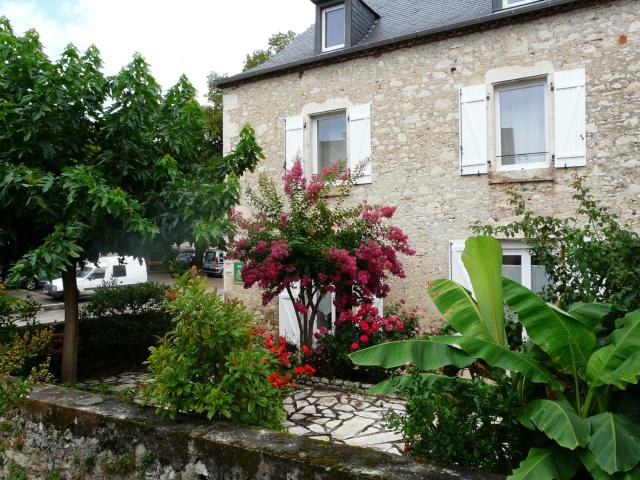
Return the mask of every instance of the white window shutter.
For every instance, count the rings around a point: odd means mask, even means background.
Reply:
[[[554,72],[555,100],[555,164],[557,168],[586,166],[586,94],[585,90],[586,76],[584,68],[568,71]]]
[[[485,84],[463,87],[460,91],[460,146],[460,167],[461,175],[469,175],[486,174],[488,170],[487,165],[488,160],[487,131],[487,90]]]
[[[458,283],[471,292],[473,292],[473,288],[468,274],[461,257],[465,247],[465,241],[452,241],[450,244],[450,254],[449,258],[450,268],[450,279]]]
[[[288,342],[298,345],[300,340],[300,332],[293,303],[286,290],[279,295],[279,335],[285,338]],[[298,292],[298,288],[292,287],[292,293],[296,296]]]
[[[304,162],[304,148],[303,144],[304,132],[304,125],[303,116],[296,116],[285,119],[285,169],[290,170],[298,158],[302,162]]]
[[[361,184],[372,183],[372,164],[371,155],[372,151],[371,140],[371,104],[367,104],[350,107],[348,112],[349,122],[349,168],[354,172],[361,164],[365,164],[360,177],[356,183]]]

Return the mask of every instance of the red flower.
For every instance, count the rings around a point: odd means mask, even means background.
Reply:
[[[360,347],[358,343],[357,342],[353,342],[351,345],[351,349],[354,351],[358,350]]]
[[[366,335],[361,335],[360,337],[360,341],[365,344],[368,343],[369,339],[370,338]]]

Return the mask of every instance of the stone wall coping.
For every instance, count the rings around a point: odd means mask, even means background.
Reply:
[[[457,479],[483,480],[504,478],[500,476],[461,471],[415,462],[409,459],[368,449],[324,442],[270,430],[242,426],[220,421],[208,422],[199,418],[180,416],[175,422],[164,419],[151,408],[121,402],[112,398],[52,385],[43,385],[35,388],[21,406],[21,415],[34,422],[40,422],[61,432],[69,431],[75,436],[93,437],[101,441],[131,446],[142,443],[153,450],[158,459],[171,464],[193,462],[195,458],[210,466],[209,471],[216,472],[210,478],[326,479],[452,480]],[[111,432],[107,439],[103,438],[107,431]],[[272,473],[268,476],[264,475],[265,470]],[[297,472],[297,476],[291,476],[291,472]]]

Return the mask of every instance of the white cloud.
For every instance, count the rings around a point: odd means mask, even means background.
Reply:
[[[233,74],[240,71],[246,54],[260,48],[265,48],[270,35],[277,32],[291,30],[302,33],[314,20],[314,7],[310,0],[180,0],[4,0],[0,0],[0,12],[9,18],[15,30],[20,33],[29,28],[36,28],[49,55],[56,58],[67,43],[73,43],[82,50],[93,43],[100,49],[107,74],[112,74],[129,61],[134,52],[140,52],[151,66],[153,74],[164,89],[173,85],[182,73],[186,74],[202,95],[206,92],[206,76],[211,71]]]

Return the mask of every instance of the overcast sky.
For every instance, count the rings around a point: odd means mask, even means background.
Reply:
[[[21,33],[30,28],[36,28],[49,55],[57,58],[66,44],[71,43],[83,49],[94,43],[101,52],[107,74],[112,74],[129,61],[134,52],[140,52],[151,66],[154,75],[164,89],[174,84],[182,72],[187,75],[202,96],[206,92],[206,75],[212,71],[231,74],[240,72],[246,54],[260,48],[265,48],[270,35],[282,31],[293,30],[300,33],[314,22],[314,6],[310,0],[44,0],[0,0],[0,14],[8,17],[17,33]]]

